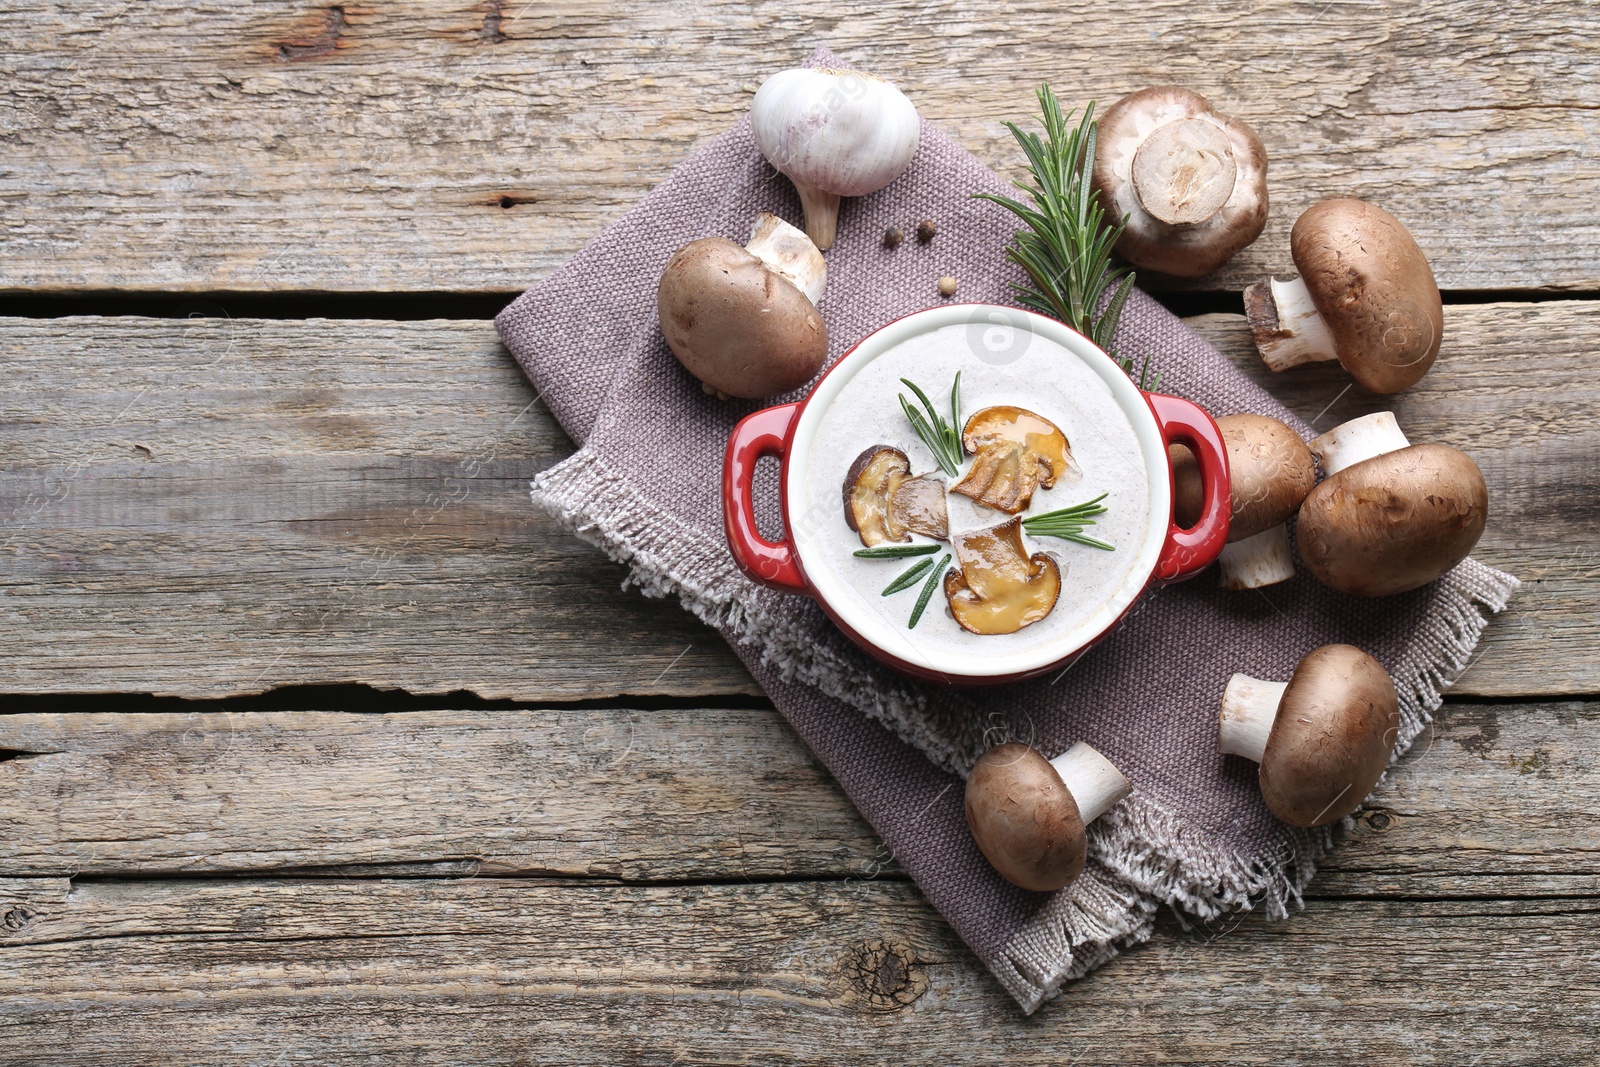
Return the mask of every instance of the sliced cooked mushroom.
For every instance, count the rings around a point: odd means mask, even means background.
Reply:
[[[1360,805],[1386,768],[1398,726],[1398,698],[1391,679],[1380,663],[1359,649],[1348,645],[1327,645],[1314,650],[1300,661],[1288,683],[1263,681],[1240,673],[1232,676],[1225,691],[1219,718],[1219,753],[1246,757],[1260,764],[1259,785],[1269,809],[1282,821],[1306,828],[1336,822]]]
[[[1487,513],[1487,489],[1480,470],[1470,457],[1452,447],[1436,444],[1410,445],[1390,412],[1380,412],[1345,423],[1310,443],[1327,476],[1306,498],[1300,508],[1296,529],[1297,546],[1306,565],[1321,582],[1339,591],[1362,596],[1383,596],[1409,591],[1433,581],[1467,557],[1484,530]]]
[[[890,498],[901,483],[910,476],[910,465],[905,453],[888,445],[874,445],[862,452],[853,463],[846,476],[843,489],[845,517],[850,528],[858,533],[864,546],[871,547],[888,542],[902,542],[910,539],[906,534],[894,535],[890,533]]]
[[[948,512],[946,499],[947,485],[937,471],[905,479],[891,492],[889,503],[888,526],[891,533],[904,531],[942,540],[949,536]]]
[[[1207,275],[1261,234],[1268,214],[1266,153],[1254,131],[1243,122],[1217,112],[1201,94],[1175,86],[1158,86],[1130,94],[1111,106],[1100,119],[1092,180],[1106,215],[1113,221],[1126,217],[1128,222],[1115,250],[1138,267],[1183,276]]]
[[[804,384],[820,370],[827,353],[827,328],[815,304],[821,297],[826,279],[822,255],[803,232],[765,212],[757,219],[750,242],[745,248],[721,237],[702,238],[682,247],[669,259],[658,284],[658,314],[663,336],[680,363],[701,382],[731,396],[754,399],[787,392]]]
[[[853,463],[845,478],[843,492],[846,521],[867,547],[890,542],[906,542],[912,532],[943,540],[949,534],[944,481],[935,473],[911,477],[909,461],[903,452],[888,445],[874,445],[863,451]]]
[[[1036,488],[1051,488],[1063,475],[1074,481],[1079,472],[1073,462],[1067,437],[1053,424],[1030,411],[1012,405],[983,408],[968,419],[963,432],[964,451],[976,457],[966,476],[950,490],[1011,515],[1026,509]]]
[[[999,526],[955,535],[952,539],[957,566],[946,574],[944,588],[953,616],[964,629],[975,634],[992,635],[1013,633],[1048,616],[1060,594],[1061,574],[1054,559],[1042,553],[1029,556],[1022,542],[1022,519],[1016,518]]]
[[[1129,782],[1100,752],[1081,741],[1053,760],[1047,760],[1036,748],[1010,741],[988,751],[977,761],[967,779],[964,808],[969,829],[984,856],[1005,879],[1023,889],[1045,892],[1062,888],[1076,879],[1083,869],[1087,852],[1086,827],[1133,790]]]
[[[1300,277],[1282,283],[1273,278],[1247,287],[1245,294],[1247,317],[1262,359],[1277,372],[1307,362],[1338,359],[1359,385],[1373,393],[1388,394],[1405,389],[1422,378],[1438,355],[1443,329],[1442,299],[1426,258],[1403,224],[1379,207],[1356,199],[1332,199],[1316,204],[1300,216],[1291,232],[1291,254]]]

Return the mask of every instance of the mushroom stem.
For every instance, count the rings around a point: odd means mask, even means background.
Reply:
[[[1342,423],[1311,442],[1309,447],[1320,463],[1325,474],[1330,477],[1359,462],[1409,447],[1410,443],[1399,427],[1392,412],[1381,411]]]
[[[1080,741],[1071,746],[1066,752],[1049,761],[1071,794],[1078,807],[1082,822],[1088,825],[1133,791],[1131,784],[1110,761],[1090,745]]]
[[[1246,317],[1261,356],[1271,370],[1281,371],[1309,362],[1328,361],[1338,359],[1334,341],[1326,323],[1318,311],[1302,278],[1297,277],[1288,281],[1274,279],[1250,285],[1245,292]]]
[[[819,249],[805,233],[773,214],[763,211],[754,223],[749,241],[745,247],[771,270],[788,279],[816,306],[820,301],[826,286],[826,265]]]
[[[1216,215],[1232,195],[1236,181],[1236,168],[1228,134],[1219,123],[1198,117],[1168,122],[1151,132],[1134,154],[1132,176],[1135,192],[1146,212],[1167,225],[1199,225]]]
[[[1226,687],[1220,709],[1218,751],[1224,755],[1238,755],[1258,763],[1262,761],[1279,706],[1288,683],[1259,680],[1237,672],[1230,679]]]
[[[1219,557],[1221,571],[1220,588],[1232,590],[1256,589],[1289,580],[1295,573],[1286,525],[1281,523],[1260,533],[1225,545]]]
[[[831,247],[835,240],[840,196],[798,181],[793,181],[801,200],[805,223],[805,231],[819,249],[825,250]]]

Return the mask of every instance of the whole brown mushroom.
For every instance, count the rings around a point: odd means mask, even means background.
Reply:
[[[1427,259],[1403,224],[1383,209],[1356,199],[1332,199],[1316,204],[1300,216],[1291,232],[1291,254],[1300,277],[1282,283],[1274,278],[1248,286],[1245,292],[1246,316],[1262,358],[1274,372],[1309,362],[1337,359],[1358,384],[1372,393],[1389,394],[1408,388],[1424,376],[1438,354],[1443,332],[1442,300]]]
[[[669,260],[659,281],[657,298],[660,327],[669,347],[688,372],[715,390],[740,398],[757,399],[794,390],[808,381],[820,370],[827,354],[828,332],[816,305],[824,291],[826,272],[822,254],[802,231],[765,212],[754,225],[751,242],[743,247],[721,237],[699,239],[679,249]]]
[[[1242,756],[1259,763],[1259,787],[1270,811],[1280,820],[1299,827],[1324,826],[1344,818],[1364,801],[1388,764],[1398,728],[1398,697],[1389,675],[1375,659],[1353,646],[1338,644],[1318,647],[1301,659],[1288,682],[1263,681],[1240,673],[1230,677],[1220,708],[1218,749],[1221,754]]]
[[[1449,446],[1430,443],[1411,445],[1390,412],[1379,412],[1340,425],[1310,444],[1327,477],[1301,503],[1296,528],[1297,547],[1307,568],[1323,583],[1346,594],[1381,597],[1416,589],[1438,578],[1468,555],[1484,531],[1487,514],[1487,490],[1481,471],[1469,456]]]
[[[966,784],[965,809],[968,827],[984,856],[1007,881],[1024,889],[1045,892],[1063,888],[1078,877],[1084,866],[1087,853],[1086,827],[1133,790],[1129,783],[1110,761],[1088,744],[1079,742],[1051,761],[1036,749],[1023,743],[1009,742],[987,751],[973,767]]]
[[[1267,219],[1266,154],[1259,139],[1247,124],[1216,111],[1202,95],[1177,86],[1159,86],[1132,93],[1113,104],[1099,119],[1092,181],[1106,215],[1113,222],[1127,217],[1126,227],[1115,250],[1136,267],[1182,276],[1198,276],[1210,273],[1260,235]]]
[[[1277,419],[1250,414],[1220,416],[1215,420],[1227,447],[1231,495],[1231,523],[1228,543],[1219,557],[1221,587],[1238,590],[1259,588],[1293,578],[1294,570],[1286,524],[1315,483],[1315,465],[1311,451],[1297,433]],[[1192,526],[1200,515],[1202,492],[1201,476],[1193,456],[1184,446],[1169,446],[1174,471],[1175,519],[1180,526]]]
[[[1294,514],[1315,484],[1315,465],[1311,451],[1297,433],[1278,419],[1248,414],[1223,416],[1216,420],[1228,450],[1232,512],[1229,540],[1219,557],[1222,588],[1238,590],[1255,589],[1287,580],[1295,574],[1285,521]]]

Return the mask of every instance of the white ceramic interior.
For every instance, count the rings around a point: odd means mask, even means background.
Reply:
[[[1056,321],[1017,308],[966,304],[930,309],[891,323],[865,339],[820,382],[801,412],[788,453],[784,485],[791,537],[809,584],[835,617],[857,636],[914,668],[950,676],[997,679],[1039,671],[1061,662],[1103,635],[1142,593],[1159,557],[1170,523],[1171,489],[1166,447],[1149,406],[1124,372],[1094,344]],[[970,635],[970,648],[932,647],[901,621],[885,618],[874,601],[864,600],[860,573],[852,583],[842,574],[850,552],[842,550],[837,532],[824,530],[826,522],[842,526],[841,472],[819,471],[816,481],[832,486],[831,495],[817,488],[812,477],[812,441],[830,406],[873,361],[911,340],[952,326],[967,329],[974,362],[963,373],[964,391],[968,373],[983,372],[993,381],[993,366],[1008,359],[1006,345],[1021,337],[1037,358],[1075,358],[1106,387],[1077,390],[1073,397],[1088,394],[1091,407],[1104,401],[1119,406],[1137,442],[1148,494],[1143,523],[1124,530],[1117,544],[1123,576],[1107,575],[1110,593],[1068,628],[1059,628],[1045,640],[1015,640],[1032,628],[1001,638]],[[935,390],[948,387],[951,375],[930,373],[925,383],[936,405],[945,400]],[[1078,500],[1052,489],[1049,510]],[[927,612],[943,614],[946,600],[936,591]],[[894,444],[910,442],[928,456],[908,426]],[[967,403],[964,395],[963,417],[986,402],[980,396]],[[983,350],[989,337],[998,339],[998,353]],[[914,459],[914,470],[929,470],[929,461]],[[946,337],[916,343],[950,345]],[[884,397],[884,404],[899,407],[892,393]],[[909,607],[916,593],[899,594]],[[896,571],[885,568],[877,573],[891,579]],[[1058,347],[1033,345],[1039,337]]]

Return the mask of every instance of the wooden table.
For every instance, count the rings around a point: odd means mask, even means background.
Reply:
[[[1215,5],[871,1],[757,7],[710,0],[312,6],[298,3],[0,3],[4,39],[0,234],[0,1062],[8,1064],[677,1063],[1593,1063],[1600,1054],[1600,568],[1596,348],[1600,343],[1600,41],[1590,3],[1289,1]],[[1162,922],[1157,935],[1025,1020],[921,897],[716,637],[676,607],[619,588],[624,572],[530,510],[526,482],[572,448],[498,343],[487,317],[572,252],[747,107],[756,82],[820,42],[902,84],[924,113],[997,168],[1018,164],[1001,119],[1028,116],[1039,80],[1076,102],[1167,80],[1193,86],[1256,126],[1272,154],[1273,214],[1264,238],[1215,277],[1165,294],[1206,335],[1262,379],[1237,312],[1241,285],[1287,264],[1287,231],[1300,209],[1329,194],[1370,197],[1409,223],[1446,287],[1448,338],[1435,371],[1392,405],[1413,438],[1457,444],[1481,463],[1494,508],[1479,557],[1526,580],[1414,753],[1391,777],[1289,921]],[[1382,406],[1323,368],[1272,379],[1272,390],[1321,427]]]

